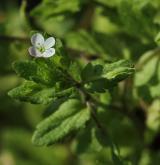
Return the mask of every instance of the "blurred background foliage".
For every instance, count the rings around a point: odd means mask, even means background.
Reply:
[[[95,129],[84,130],[87,132],[85,137],[79,134],[76,140],[47,148],[40,148],[32,145],[30,139],[36,124],[42,119],[43,110],[48,107],[17,102],[11,99],[7,96],[7,91],[19,84],[22,80],[16,76],[12,68],[12,62],[19,59],[29,58],[27,50],[29,46],[29,39],[31,30],[38,30],[60,38],[64,41],[66,49],[72,57],[82,62],[97,59],[101,59],[109,61],[115,61],[123,58],[129,59],[135,64],[136,72],[134,76],[121,83],[110,96],[106,95],[101,95],[103,101],[107,104],[116,105],[115,111],[109,110],[103,111],[100,115],[100,120],[104,123],[112,137],[119,147],[121,155],[126,161],[132,161],[127,164],[142,165],[160,165],[160,50],[159,46],[160,36],[160,0],[68,0],[23,0],[1,0],[0,5],[0,165],[93,165],[112,165],[111,158],[108,149],[104,147],[94,138],[95,134]]]

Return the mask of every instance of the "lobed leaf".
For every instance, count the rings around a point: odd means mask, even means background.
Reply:
[[[47,104],[54,100],[55,100],[62,97],[67,97],[73,94],[74,92],[74,88],[69,88],[64,90],[60,90],[58,86],[50,87],[45,87],[41,85],[30,81],[26,81],[20,86],[9,91],[8,95],[13,98],[18,100],[23,101],[29,102],[33,104]]]
[[[60,74],[56,68],[54,66],[54,69],[49,68],[45,60],[46,59],[37,59],[34,61],[23,61],[15,62],[13,66],[17,74],[21,77],[25,78],[27,80],[33,81],[37,83],[40,83],[44,85],[54,85],[60,77],[59,74]]]
[[[61,105],[57,111],[44,120],[38,125],[36,130],[33,136],[32,140],[34,144],[39,145],[49,145],[54,143],[63,138],[73,131],[78,129],[83,126],[89,120],[90,116],[89,110],[84,106],[83,106],[79,100],[75,99],[70,99]]]
[[[106,79],[113,82],[118,82],[126,78],[130,75],[133,74],[135,69],[134,69],[132,64],[129,61],[125,60],[120,60],[120,61],[109,64],[110,63],[100,64],[88,63],[86,67],[83,70],[81,75],[84,82],[93,81],[94,81],[105,78]]]

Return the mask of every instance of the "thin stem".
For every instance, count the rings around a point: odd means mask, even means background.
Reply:
[[[96,115],[96,113],[94,105],[92,105],[92,103],[88,101],[87,104],[87,105],[91,111],[91,114],[92,118],[94,121],[97,127],[100,131],[103,136],[107,136],[108,137],[107,133],[105,128],[103,128],[102,124],[101,124]]]

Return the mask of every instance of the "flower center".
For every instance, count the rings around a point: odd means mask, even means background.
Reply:
[[[45,51],[45,47],[44,46],[40,46],[36,48],[42,53],[46,52]]]

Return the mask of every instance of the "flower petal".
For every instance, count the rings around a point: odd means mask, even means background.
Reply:
[[[44,43],[45,50],[46,49],[48,49],[55,45],[55,38],[54,37],[50,37],[47,39],[46,40]]]
[[[30,47],[28,50],[31,56],[36,57],[42,57],[42,53],[37,49],[33,46],[34,47]]]
[[[55,53],[55,49],[54,48],[50,48],[48,49],[41,55],[45,58],[47,58],[53,56]]]
[[[43,45],[44,43],[44,37],[41,35],[43,34],[38,33],[34,34],[31,38],[31,43],[34,44],[32,45],[37,47]]]

